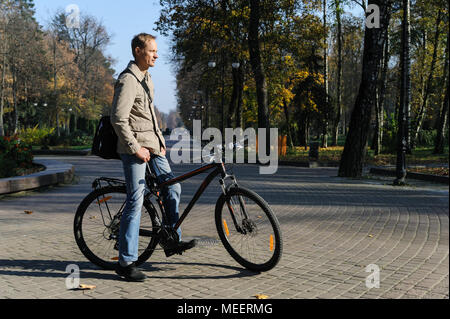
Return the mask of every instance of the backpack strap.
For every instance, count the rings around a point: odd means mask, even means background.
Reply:
[[[145,80],[145,78],[141,81],[139,81],[139,80],[136,76],[131,70],[127,68],[120,74],[118,78],[124,74],[129,73],[133,75],[136,79],[142,86],[147,94],[149,99],[149,109],[152,116],[152,121],[155,129],[155,131],[158,126],[156,122],[156,116],[152,110],[151,105],[153,102],[152,97],[151,99],[150,91],[147,84]],[[157,134],[160,145],[164,145],[163,144],[159,136]]]
[[[119,78],[124,74],[129,73],[133,75],[139,83],[143,86],[144,90],[147,94],[149,99],[150,105],[153,101],[151,97],[150,92],[150,91],[146,82],[145,81],[145,77],[143,81],[139,81],[139,80],[136,76],[131,70],[127,68],[120,74],[118,78]]]

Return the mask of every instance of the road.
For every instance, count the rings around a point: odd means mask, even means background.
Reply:
[[[276,175],[260,175],[257,165],[236,165],[233,170],[241,184],[256,191],[271,205],[281,224],[284,242],[284,253],[278,266],[270,272],[258,274],[247,271],[234,261],[218,241],[213,215],[215,202],[220,192],[219,184],[213,182],[184,224],[183,233],[185,237],[195,237],[201,239],[201,244],[184,255],[167,258],[160,252],[156,252],[142,268],[149,278],[145,283],[130,283],[120,280],[114,272],[101,270],[84,258],[74,240],[72,228],[74,214],[80,201],[90,190],[92,181],[98,176],[122,177],[121,163],[117,161],[107,161],[94,157],[46,157],[75,165],[77,178],[72,184],[0,199],[0,298],[91,298],[112,299],[116,298],[225,299],[237,298],[252,299],[259,293],[275,299],[327,298],[449,298],[449,200],[448,187],[412,187],[396,188],[378,181],[341,179],[334,168],[306,168],[280,167]],[[81,283],[97,287],[89,291],[75,291],[66,289],[66,267],[73,264],[80,268]],[[203,176],[199,176],[182,184],[182,211],[196,190]],[[367,288],[366,279],[374,273],[366,272],[368,265],[375,265],[380,271],[380,288]],[[195,164],[173,165],[175,176],[197,167]],[[27,209],[33,214],[24,214]]]

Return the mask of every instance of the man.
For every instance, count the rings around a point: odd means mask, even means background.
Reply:
[[[174,177],[166,157],[166,147],[164,138],[158,126],[153,104],[154,89],[152,79],[147,69],[154,66],[158,58],[156,38],[150,34],[141,33],[132,39],[132,52],[135,60],[129,63],[128,67],[119,77],[115,87],[111,118],[111,122],[118,136],[118,152],[122,160],[127,190],[127,199],[120,225],[119,246],[119,261],[115,272],[129,281],[144,281],[146,276],[134,265],[138,258],[138,247],[140,220],[145,192],[145,175],[147,162],[160,183],[166,181]],[[163,204],[173,227],[179,219],[178,208],[180,200],[181,187],[178,183],[162,190]],[[164,247],[167,256],[182,252],[195,246],[195,241],[187,242],[180,241]],[[181,230],[177,231],[181,239]]]

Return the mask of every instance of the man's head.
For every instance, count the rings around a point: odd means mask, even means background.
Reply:
[[[156,59],[158,58],[157,51],[156,37],[152,35],[144,33],[142,33],[135,36],[132,41],[132,52],[135,59],[136,64],[140,67],[141,70],[146,70],[150,67],[154,67]]]

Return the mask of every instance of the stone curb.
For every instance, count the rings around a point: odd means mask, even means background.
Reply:
[[[0,195],[10,194],[25,191],[37,189],[42,187],[60,184],[69,183],[73,180],[75,170],[73,165],[63,163],[53,160],[35,160],[34,163],[42,165],[46,167],[45,170],[37,173],[21,177],[6,178],[0,179]]]
[[[327,167],[331,167],[336,168],[334,167],[339,167],[339,163],[333,162],[321,162],[315,161],[303,162],[283,161],[279,161],[278,165],[281,166],[286,166],[301,167],[312,168]]]
[[[438,183],[449,184],[449,177],[447,176],[443,176],[426,174],[411,172],[407,172],[407,178],[417,179],[420,180],[434,182]],[[378,175],[391,176],[395,178],[396,174],[395,170],[382,168],[371,168],[370,170],[370,174]]]
[[[284,161],[279,161],[278,165],[281,166],[302,167],[309,168],[332,167],[339,167],[339,163],[333,162],[324,162],[312,161],[306,162]],[[91,155],[90,148],[86,150],[75,151],[73,150],[37,150],[33,151],[33,155],[54,155],[83,156],[87,156]],[[449,184],[449,177],[444,176],[407,172],[407,178],[433,182],[447,184]],[[389,169],[376,167],[374,168],[370,168],[370,174],[378,175],[391,176],[395,177],[395,170]],[[0,182],[0,194],[2,194],[3,189],[1,179]],[[263,165],[265,164],[259,163],[255,163],[258,165]],[[264,165],[270,165],[268,163]]]
[[[79,156],[85,156],[90,155],[90,149],[85,149],[87,150],[33,150],[33,155],[37,156],[48,155],[60,155]]]

